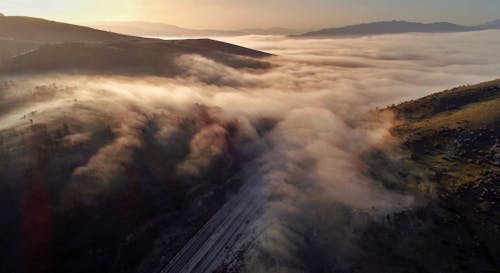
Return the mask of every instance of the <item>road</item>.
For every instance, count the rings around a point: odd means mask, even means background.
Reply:
[[[254,178],[249,180],[240,190],[240,191],[227,202],[193,237],[160,273],[206,273],[213,272],[220,264],[228,251],[231,251],[230,246],[234,241],[239,239],[243,235],[248,224],[262,205],[264,199],[261,191],[262,185],[262,180],[258,175],[254,175]]]

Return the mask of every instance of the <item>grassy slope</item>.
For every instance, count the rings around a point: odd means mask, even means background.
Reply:
[[[495,146],[500,130],[500,79],[490,82],[458,88],[431,95],[418,100],[404,103],[394,107],[398,119],[403,122],[393,130],[396,134],[405,137],[406,145],[413,152],[413,158],[425,163],[435,169],[447,169],[443,174],[450,179],[445,179],[446,186],[455,188],[478,178],[478,174],[489,170],[499,171],[498,158],[495,158]]]
[[[460,87],[431,95],[418,100],[403,103],[389,108],[393,110],[401,123],[393,129],[394,134],[403,139],[403,146],[410,154],[413,162],[424,167],[432,173],[430,179],[439,189],[438,201],[444,206],[460,214],[471,231],[488,249],[491,256],[498,264],[500,260],[500,146],[499,140],[500,132],[500,79],[476,85]]]

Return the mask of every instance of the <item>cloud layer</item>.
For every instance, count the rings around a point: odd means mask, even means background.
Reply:
[[[304,248],[311,248],[307,236],[322,238],[321,252],[330,257],[341,257],[357,251],[350,241],[353,229],[362,228],[366,213],[373,217],[412,206],[412,198],[386,189],[380,183],[362,175],[366,168],[361,156],[370,149],[390,144],[391,117],[374,115],[375,108],[463,84],[480,82],[495,78],[500,70],[499,35],[494,31],[434,35],[422,34],[391,35],[351,39],[319,40],[291,40],[280,37],[251,37],[227,38],[233,42],[278,54],[270,60],[275,67],[264,73],[234,69],[196,55],[179,56],[177,62],[189,72],[185,76],[173,79],[150,77],[97,77],[50,75],[5,79],[0,86],[0,125],[2,165],[13,169],[2,173],[7,184],[23,178],[26,170],[35,168],[40,156],[30,152],[44,145],[62,145],[68,150],[81,152],[72,155],[76,166],[64,166],[70,169],[60,198],[65,210],[82,203],[94,204],[111,195],[119,183],[130,175],[138,151],[160,146],[160,153],[142,164],[152,164],[155,171],[170,170],[174,176],[200,181],[236,160],[250,159],[262,175],[265,195],[269,198],[265,211],[255,223],[255,229],[262,231],[248,255],[248,272],[302,272],[312,270],[306,259],[300,260]],[[330,268],[347,266],[338,260]]]

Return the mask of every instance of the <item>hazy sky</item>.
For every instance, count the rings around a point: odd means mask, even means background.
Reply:
[[[186,27],[199,28],[218,28],[265,27],[278,26],[296,28],[313,28],[389,19],[401,19],[425,22],[440,21],[447,21],[464,24],[476,24],[500,18],[500,0],[0,0],[0,12],[10,15],[28,15],[63,21],[76,23],[109,20],[132,20],[164,22]]]

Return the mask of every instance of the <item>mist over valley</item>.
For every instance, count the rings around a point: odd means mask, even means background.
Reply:
[[[493,29],[444,33],[380,33],[356,37],[296,37],[250,33],[198,39],[167,40],[131,36],[27,17],[0,16],[0,203],[0,272],[357,272],[496,272],[500,260],[498,219],[499,113],[500,30]]]

